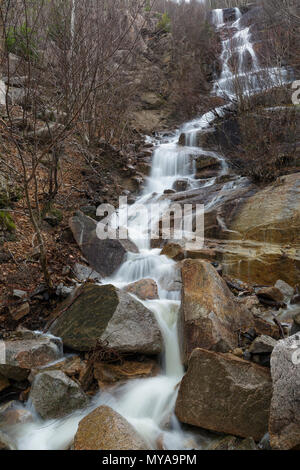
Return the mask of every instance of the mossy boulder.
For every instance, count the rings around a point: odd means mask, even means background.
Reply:
[[[75,291],[71,305],[62,307],[63,314],[57,319],[50,329],[51,333],[61,338],[65,346],[78,351],[88,351],[94,348],[98,340],[106,341],[109,347],[125,353],[139,353],[153,355],[160,353],[162,349],[162,339],[158,324],[152,312],[147,309],[144,305],[125,292],[118,289],[112,285],[87,285],[80,291]]]

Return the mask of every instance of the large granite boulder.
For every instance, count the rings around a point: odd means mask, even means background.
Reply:
[[[258,442],[265,435],[268,429],[269,410],[272,392],[272,384],[270,372],[267,368],[262,367],[250,362],[245,361],[230,354],[222,354],[195,348],[190,359],[187,373],[181,383],[176,405],[176,415],[181,422],[209,430],[246,438],[251,437]]]
[[[28,376],[31,369],[35,367],[44,366],[49,363],[57,360],[62,357],[62,348],[61,341],[57,338],[46,335],[40,333],[25,330],[15,332],[12,337],[5,341],[5,364],[0,364],[0,376],[17,381],[24,381]]]
[[[183,337],[183,352],[184,362],[186,362],[194,348],[200,347],[201,348],[223,352],[227,352],[238,346],[238,332],[242,329],[253,325],[253,318],[250,312],[242,308],[233,295],[224,281],[213,266],[209,262],[198,260],[184,260],[182,267],[182,299],[180,329],[181,337]]]
[[[91,218],[78,211],[74,217],[70,218],[69,224],[74,237],[82,252],[92,267],[105,278],[113,274],[122,264],[128,252],[138,253],[138,249],[134,243],[128,239],[124,240],[118,239],[108,239],[103,240],[99,238],[96,231],[97,227],[97,222]]]
[[[38,414],[44,419],[57,419],[72,413],[75,411],[88,405],[89,401],[88,398],[78,384],[65,375],[62,371],[48,371],[38,374],[35,378],[31,388],[29,398]]]
[[[79,424],[74,443],[74,450],[115,450],[126,451],[146,450],[149,448],[130,423],[118,413],[109,407],[105,406],[101,406],[95,410],[84,418]]]
[[[98,340],[106,341],[108,346],[124,353],[139,353],[153,355],[159,354],[162,350],[163,344],[161,333],[153,313],[140,302],[127,293],[111,285],[86,285],[74,294],[74,298],[70,300],[70,305],[62,309],[63,312],[53,324],[50,329],[51,333],[60,337],[65,345],[74,350],[81,351],[88,351],[95,347]]]
[[[271,445],[273,449],[281,450],[300,449],[300,351],[300,333],[283,340],[279,341],[273,351],[271,358],[271,371],[273,382],[273,394],[271,404],[269,429]]]

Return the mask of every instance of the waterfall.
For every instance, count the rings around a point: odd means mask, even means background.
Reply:
[[[171,189],[178,178],[187,178],[192,187],[204,187],[215,182],[213,177],[210,182],[195,180],[195,169],[194,156],[205,152],[200,148],[195,148],[197,141],[197,134],[206,130],[218,116],[222,116],[228,105],[224,105],[185,124],[176,132],[175,137],[164,138],[154,151],[151,173],[143,192],[134,205],[128,207],[128,218],[127,227],[130,238],[136,243],[140,250],[139,254],[130,254],[118,271],[110,278],[103,281],[121,287],[145,277],[155,279],[159,288],[159,300],[141,302],[154,313],[162,333],[165,344],[161,372],[157,377],[131,381],[108,392],[101,391],[93,400],[90,407],[59,420],[44,422],[37,417],[33,423],[19,425],[14,436],[19,449],[47,449],[51,450],[68,448],[72,443],[79,421],[93,409],[104,404],[110,406],[124,416],[144,438],[151,448],[157,448],[157,439],[163,435],[165,449],[185,449],[196,445],[188,443],[190,435],[182,430],[174,414],[178,385],[184,373],[181,361],[177,326],[180,307],[180,291],[171,293],[166,290],[165,281],[175,278],[175,262],[161,255],[161,249],[151,249],[150,241],[147,237],[150,223],[159,221],[159,211],[149,212],[148,218],[142,213],[138,214],[135,210],[138,205],[157,205],[162,198],[164,202],[163,208],[167,209],[170,202],[164,193],[166,189]],[[221,56],[222,70],[220,78],[215,82],[214,93],[231,98],[236,97],[235,84],[236,76],[242,81],[242,93],[249,93],[260,88],[257,76],[261,71],[251,39],[251,29],[241,27],[241,11],[235,8],[236,21],[225,26],[231,33],[231,38],[223,39]],[[220,29],[224,24],[224,10],[213,10],[212,15],[213,24]],[[226,191],[231,191],[232,183],[227,183],[208,207],[212,207]],[[71,34],[74,35],[75,12],[75,0],[72,0]],[[233,54],[238,55],[236,74],[232,72],[230,64]],[[222,156],[214,153],[222,162],[221,175],[226,171],[226,164]],[[182,132],[186,137],[185,146],[177,145]],[[246,71],[249,55],[251,58],[250,71]],[[275,70],[267,70],[269,76],[277,75]]]
[[[74,40],[75,34],[75,28],[76,10],[76,0],[72,0],[71,11],[71,22],[70,29],[71,37],[72,49],[73,47]]]
[[[231,38],[222,39],[222,48],[221,59],[222,69],[220,77],[215,83],[214,88],[214,92],[218,95],[226,99],[234,100],[243,95],[249,95],[287,83],[288,79],[288,72],[283,68],[278,67],[268,68],[261,68],[252,40],[251,27],[243,27],[241,21],[242,15],[239,9],[235,7],[235,20],[233,23],[224,25],[224,19],[222,19],[218,10],[214,10],[213,21],[217,28],[225,27]]]
[[[213,10],[212,11],[212,23],[216,26],[221,26],[223,23],[224,25],[224,13],[223,9],[215,9]]]

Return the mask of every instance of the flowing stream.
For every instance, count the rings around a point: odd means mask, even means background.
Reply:
[[[205,152],[196,146],[196,137],[198,133],[210,126],[216,117],[216,113],[212,111],[186,124],[170,138],[163,138],[154,151],[151,174],[141,195],[135,203],[127,208],[129,216],[127,226],[129,236],[139,248],[139,254],[129,254],[125,262],[114,276],[104,281],[121,287],[143,278],[155,279],[159,287],[159,300],[145,301],[144,305],[154,313],[162,332],[164,341],[164,352],[161,362],[161,373],[157,377],[131,381],[114,389],[110,392],[100,392],[93,400],[89,408],[78,412],[64,419],[44,422],[37,417],[34,423],[19,426],[13,433],[20,449],[66,449],[71,445],[80,420],[93,409],[105,403],[120,413],[137,429],[151,448],[157,448],[157,440],[162,438],[165,449],[178,449],[201,448],[201,439],[197,436],[196,443],[191,433],[183,431],[174,414],[174,409],[178,387],[184,373],[180,357],[177,323],[180,306],[180,291],[167,288],[175,276],[175,262],[160,254],[161,249],[151,249],[148,234],[148,225],[143,212],[138,213],[137,205],[148,205],[163,204],[163,209],[167,209],[169,203],[165,191],[170,190],[178,179],[185,179],[191,189],[208,185],[207,180],[195,180],[195,168],[193,155],[198,155]],[[251,35],[249,27],[243,29],[240,25],[242,16],[240,10],[236,9],[236,21],[225,25],[231,33],[231,38],[225,37],[222,42],[222,72],[220,78],[215,82],[214,93],[231,98],[236,95],[235,84],[237,76],[242,79],[242,92],[247,93],[256,91],[259,86],[258,77],[261,72],[256,54],[251,41]],[[213,15],[213,23],[218,28],[225,27],[223,10],[214,10]],[[230,66],[230,60],[233,55],[238,56],[238,72],[234,74]],[[186,146],[178,146],[178,140],[181,133],[186,134]],[[159,215],[158,211],[150,216],[153,223],[158,221]],[[226,165],[221,156],[216,156],[224,162],[220,174],[226,172]],[[216,112],[220,115],[226,107],[219,107]],[[270,77],[276,76],[274,71],[268,71]],[[227,184],[223,188],[230,191],[231,186]],[[249,54],[251,58],[250,71],[248,62]],[[247,76],[252,76],[251,80],[243,80]]]

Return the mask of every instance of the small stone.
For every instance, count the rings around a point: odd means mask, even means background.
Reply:
[[[22,299],[27,298],[27,294],[28,295],[26,291],[18,290],[19,289],[14,289],[13,292],[13,297],[20,299]]]
[[[19,321],[30,313],[30,306],[28,302],[25,302],[20,305],[10,307],[9,310],[11,316],[15,321]]]
[[[15,442],[6,434],[0,431],[0,451],[9,450],[17,450],[17,448]]]
[[[177,192],[182,192],[187,190],[189,185],[189,183],[187,179],[178,179],[180,180],[176,180],[174,184],[172,189],[173,189]]]
[[[59,297],[66,298],[73,292],[74,288],[75,287],[70,287],[66,286],[62,283],[60,283],[56,290],[56,295]]]
[[[61,358],[62,354],[60,339],[27,330],[17,330],[13,336],[4,342],[5,346],[6,360],[5,364],[0,364],[0,375],[16,381],[23,381],[27,379],[31,368],[45,365]]]
[[[56,419],[67,415],[79,409],[87,406],[89,402],[88,398],[78,384],[70,379],[62,371],[49,371],[38,374],[35,378],[30,392],[29,399],[33,404],[37,412],[44,419]]]
[[[238,357],[243,357],[243,353],[244,354],[242,349],[241,348],[237,348],[233,350],[233,354]]]
[[[275,287],[267,287],[258,290],[257,295],[259,299],[264,299],[273,302],[278,303],[283,302],[284,298],[282,291]]]
[[[285,282],[281,280],[278,280],[275,285],[275,288],[279,289],[281,291],[285,298],[287,300],[291,299],[294,294],[294,288]]]
[[[175,194],[176,192],[176,191],[172,189],[168,189],[164,191],[164,194],[167,195]]]
[[[76,278],[80,281],[93,280],[97,282],[100,282],[102,278],[100,274],[95,271],[90,267],[77,263],[76,263],[73,268],[73,272]]]
[[[175,261],[180,261],[184,259],[185,255],[184,249],[181,245],[177,243],[172,242],[167,244],[166,244],[162,250],[161,253],[162,257],[164,255],[174,260]]]
[[[136,295],[138,297],[143,300],[154,300],[159,298],[158,293],[158,287],[155,281],[151,279],[143,279],[127,286],[126,286],[124,290],[129,293]]]
[[[273,350],[277,343],[277,341],[271,337],[262,335],[256,338],[251,345],[248,351],[252,354],[271,354]]]
[[[34,419],[32,413],[24,408],[23,409],[18,401],[12,401],[0,407],[0,427],[4,428],[4,427],[17,425],[18,424],[24,424],[28,423],[33,422]]]

